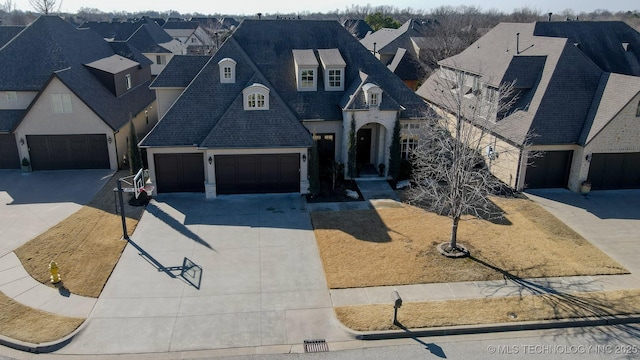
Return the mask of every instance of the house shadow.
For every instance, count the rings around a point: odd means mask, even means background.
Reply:
[[[567,189],[527,189],[525,193],[556,202],[572,206],[586,211],[601,219],[640,220],[640,190],[636,189],[632,190],[604,190],[592,191],[586,195],[577,194]]]

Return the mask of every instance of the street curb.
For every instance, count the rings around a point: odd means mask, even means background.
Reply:
[[[615,325],[640,323],[640,314],[638,315],[615,316],[559,320],[511,323],[504,323],[488,325],[484,324],[480,325],[451,326],[435,328],[419,329],[393,330],[377,332],[356,332],[352,330],[356,335],[356,339],[363,340],[379,340],[426,337],[454,335],[477,334],[499,332],[521,331],[530,330],[541,330],[580,327]]]
[[[40,343],[36,344],[13,339],[0,334],[0,345],[8,347],[17,350],[37,354],[54,352],[64,347],[80,332],[84,329],[88,319],[84,319],[86,320],[72,332],[60,339],[49,342]]]

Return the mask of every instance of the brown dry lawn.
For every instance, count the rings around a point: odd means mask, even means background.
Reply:
[[[471,220],[461,221],[458,234],[458,241],[470,249],[472,257],[463,259],[448,259],[437,252],[436,245],[449,240],[451,224],[450,219],[409,205],[399,208],[312,213],[312,220],[329,288],[344,288],[441,282],[474,281],[502,279],[504,275],[526,278],[629,273],[625,269],[538,205],[528,199],[495,197],[491,200],[506,214],[501,221]]]
[[[615,291],[568,294],[553,294],[474,299],[439,301],[415,303],[405,303],[398,311],[398,321],[407,328],[419,328],[515,322],[604,316],[636,314],[640,313],[640,290],[621,290]],[[334,308],[338,318],[345,326],[358,331],[374,331],[398,329],[398,327],[392,324],[393,305],[378,305],[348,306]]]
[[[63,337],[69,334],[81,325],[85,319],[77,318],[62,317],[28,307],[14,301],[0,291],[0,334],[4,335],[10,338],[35,344],[52,341]]]
[[[127,170],[116,173],[111,179],[88,204],[52,228],[15,250],[27,272],[38,281],[51,286],[48,265],[53,259],[59,267],[64,287],[74,294],[91,297],[98,297],[112,272],[126,244],[122,239],[121,217],[115,211],[113,190],[116,186],[117,179],[128,175]],[[126,204],[127,225],[128,233],[132,234],[145,207],[133,207]],[[126,203],[130,195],[124,194]]]

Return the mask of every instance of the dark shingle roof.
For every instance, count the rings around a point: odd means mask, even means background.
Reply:
[[[146,67],[154,63],[145,56],[137,49],[130,45],[126,42],[122,41],[112,41],[114,42],[109,42],[109,44],[115,53],[119,55],[139,63],[141,67]]]
[[[0,48],[1,48],[12,39],[20,32],[25,29],[25,26],[0,26]]]
[[[346,96],[346,91],[325,91],[321,75],[318,80],[317,91],[305,92],[297,91],[292,49],[338,49],[347,64],[345,71],[345,85],[361,82],[360,71],[367,72],[369,80],[379,85],[383,90],[383,104],[392,104],[394,110],[407,109],[400,113],[402,117],[422,117],[431,113],[426,104],[372,55],[336,21],[245,20],[196,77],[150,134],[142,142],[142,146],[188,146],[205,144],[212,147],[231,144],[220,137],[218,132],[227,133],[233,128],[245,136],[234,135],[234,146],[263,146],[258,144],[273,146],[294,146],[291,142],[283,142],[279,135],[298,133],[290,140],[301,146],[309,146],[311,138],[299,121],[307,119],[342,120],[341,100]],[[269,88],[274,107],[267,111],[242,111],[242,90],[255,82],[261,83]],[[218,62],[226,56],[236,61],[236,84],[220,84]],[[279,118],[278,129],[267,130],[262,125],[267,124],[277,125],[268,116]],[[248,126],[253,121],[255,126]]]
[[[588,57],[604,71],[627,75],[640,76],[640,34],[626,23],[619,21],[570,21],[568,22],[539,22],[535,24],[534,35],[539,36],[567,38],[569,43],[574,44]],[[623,48],[623,43],[627,43],[627,49]]]
[[[359,39],[363,38],[368,34],[374,32],[370,25],[361,19],[346,19],[342,24],[348,31]]]
[[[90,29],[97,33],[105,39],[112,41],[125,41],[143,53],[169,53],[170,51],[159,45],[172,41],[174,39],[154,21],[148,17],[144,17],[135,21],[121,22],[85,22],[78,27],[84,29]]]
[[[199,25],[200,24],[196,21],[170,21],[165,23],[162,27],[164,29],[196,29]]]
[[[177,55],[172,57],[171,61],[167,64],[165,68],[155,79],[150,86],[152,88],[186,88],[202,68],[211,58],[210,56],[196,55]]]
[[[5,132],[12,132],[25,114],[26,110],[0,110],[0,133]]]
[[[0,50],[0,76],[0,89],[5,90],[28,91],[39,91],[54,71],[77,66],[113,55],[113,51],[109,45],[94,32],[86,30],[77,30],[58,16],[41,16],[9,43]]]
[[[600,82],[603,71],[579,49],[566,39],[533,35],[537,23],[527,24],[501,23],[461,53],[439,63],[444,66],[466,71],[480,76],[482,81],[496,88],[502,83],[515,80],[520,98],[505,118],[497,121],[495,133],[520,144],[528,140],[535,145],[577,144]],[[434,74],[417,92],[426,99],[437,102],[437,98],[430,89],[435,87],[438,75]],[[519,44],[515,41],[519,33]]]

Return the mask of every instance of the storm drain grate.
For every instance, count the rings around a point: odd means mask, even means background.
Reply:
[[[305,353],[307,353],[328,352],[329,350],[328,345],[324,339],[321,339],[317,340],[304,340],[304,349]]]

